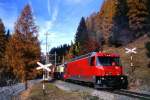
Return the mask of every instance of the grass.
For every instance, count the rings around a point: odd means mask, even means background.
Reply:
[[[82,98],[82,100],[103,100],[101,99],[97,96],[92,96],[88,94],[90,93],[84,92],[83,92],[80,94]]]
[[[28,94],[29,94],[27,98],[25,99],[28,100],[101,100],[96,96],[91,96],[89,93],[85,92],[70,92],[64,91],[58,88],[52,84],[51,83],[47,83],[46,86],[46,94],[44,95],[42,88],[42,84],[40,84],[33,86],[31,90],[30,90]]]

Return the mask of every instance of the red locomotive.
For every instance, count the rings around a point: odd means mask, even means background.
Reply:
[[[66,63],[65,66],[64,73],[63,78],[64,76],[64,80],[74,80],[83,82],[87,82],[94,83],[94,86],[99,87],[105,87],[118,88],[122,88],[126,89],[128,85],[128,83],[127,76],[123,75],[123,69],[120,62],[120,56],[116,54],[112,54],[99,52],[94,52],[87,54],[76,58],[71,61]]]

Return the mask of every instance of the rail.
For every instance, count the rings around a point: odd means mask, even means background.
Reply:
[[[111,90],[110,88],[110,90],[107,88],[108,89],[100,88],[96,90],[102,91],[105,91],[111,93],[125,96],[136,98],[142,100],[150,100],[150,94],[135,92],[123,89],[117,90]],[[84,87],[95,88],[90,86],[92,85],[80,83],[77,83],[70,81],[67,82],[80,85]]]
[[[150,94],[141,93],[137,92],[129,91],[130,90],[126,90],[120,89],[122,90],[117,90],[113,91],[113,93],[120,94],[120,95],[124,95],[132,97],[137,98],[144,100],[150,100]]]

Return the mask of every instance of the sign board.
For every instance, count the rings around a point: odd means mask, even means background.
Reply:
[[[38,62],[36,63],[40,66],[36,68],[38,70],[43,69],[43,92],[45,95],[45,86],[44,82],[45,78],[45,74],[44,71],[46,71],[50,72],[52,70],[48,67],[52,66],[51,62],[50,64],[43,65],[42,63]]]
[[[48,67],[52,66],[51,62],[50,64],[43,65],[42,63],[38,62],[36,63],[40,66],[36,68],[38,70],[43,69],[48,71],[49,73],[51,70],[52,69],[48,68]]]
[[[137,51],[136,53],[136,48],[130,49],[129,48],[125,48],[126,52],[124,53],[135,53],[136,55]]]

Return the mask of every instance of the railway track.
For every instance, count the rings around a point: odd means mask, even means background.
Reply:
[[[124,95],[132,97],[137,98],[144,100],[150,100],[150,95],[148,94],[139,93],[126,90],[120,89],[122,90],[116,90],[111,92],[122,95]]]
[[[150,100],[150,94],[148,94],[136,92],[131,91],[122,89],[118,90],[110,90],[102,88],[101,90],[100,88],[96,90],[103,91],[104,91],[115,94],[126,96],[139,99],[142,100]],[[84,87],[92,88],[92,89],[95,87],[88,86],[90,85],[78,83],[69,81],[69,83],[77,84]]]

